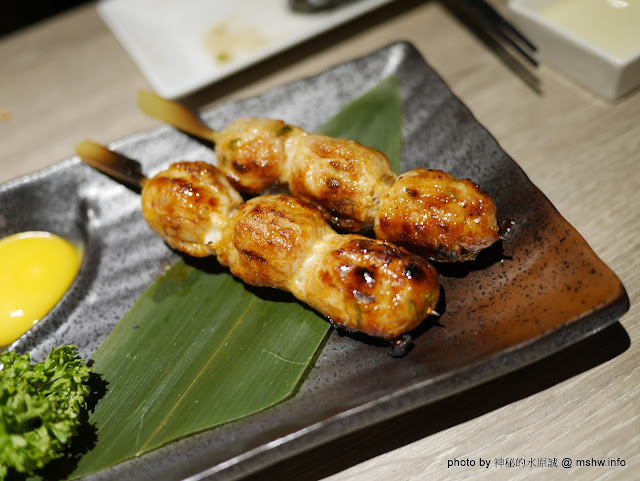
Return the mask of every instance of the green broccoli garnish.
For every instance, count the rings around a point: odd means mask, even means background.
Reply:
[[[14,352],[6,352],[0,355],[0,480],[4,479],[10,467],[18,472],[30,475],[54,459],[61,457],[64,451],[70,444],[71,438],[78,433],[81,412],[86,409],[85,397],[89,396],[90,390],[88,383],[91,371],[78,356],[74,346],[62,346],[52,350],[43,362],[31,364],[29,354],[20,355]]]

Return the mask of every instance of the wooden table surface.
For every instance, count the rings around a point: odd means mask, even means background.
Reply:
[[[640,113],[640,90],[612,103],[599,99],[543,64],[535,73],[541,84],[538,92],[511,69],[499,47],[467,24],[449,5],[433,1],[404,0],[388,6],[209,87],[183,100],[197,109],[259,93],[286,82],[320,72],[327,67],[366,54],[397,40],[411,41],[532,180],[622,280],[631,301],[631,309],[615,326],[536,364],[456,396],[361,431],[275,465],[249,478],[253,481],[329,479],[333,481],[418,480],[498,479],[544,479],[617,480],[640,480],[640,374],[637,344],[640,339]],[[93,3],[0,39],[0,181],[5,181],[39,169],[73,155],[74,144],[86,137],[105,143],[159,125],[139,111],[134,100],[138,89],[151,87],[99,17]],[[624,460],[624,466],[556,468],[527,466],[495,467],[495,461],[510,459],[528,460],[583,459]],[[489,469],[479,466],[479,458],[492,461]],[[470,459],[476,466],[449,466]]]

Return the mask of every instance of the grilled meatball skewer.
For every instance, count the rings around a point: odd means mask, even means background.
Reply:
[[[384,154],[353,141],[309,133],[298,127],[276,120],[249,117],[238,119],[219,132],[212,130],[183,105],[162,98],[150,92],[140,92],[139,103],[143,111],[189,133],[214,142],[218,165],[236,189],[244,195],[257,195],[280,186],[288,188],[291,193],[322,207],[329,222],[337,229],[350,232],[374,231],[377,237],[405,247],[431,259],[448,262],[474,260],[479,252],[499,239],[495,205],[490,196],[469,180],[456,178],[440,170],[415,169],[397,177]]]
[[[196,257],[213,255],[235,275],[251,285],[272,287],[288,291],[344,329],[359,332],[393,341],[419,325],[426,316],[434,314],[440,290],[435,269],[424,259],[390,243],[355,234],[339,235],[328,225],[320,209],[300,198],[283,194],[258,196],[245,202],[216,167],[204,162],[178,162],[149,179],[135,181],[142,184],[141,198],[143,215],[148,223],[171,247]],[[118,155],[108,151],[100,153],[83,142],[76,150],[82,159],[90,158],[90,165],[100,167],[100,156]]]

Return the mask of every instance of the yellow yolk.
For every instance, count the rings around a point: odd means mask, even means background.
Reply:
[[[25,232],[6,237],[0,240],[0,348],[9,345],[29,329],[51,310],[69,288],[79,269],[81,261],[81,253],[68,241],[58,236],[45,232]]]

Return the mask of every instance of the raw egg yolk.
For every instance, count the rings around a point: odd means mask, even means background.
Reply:
[[[0,348],[11,344],[50,311],[69,288],[79,269],[82,255],[70,242],[56,235],[45,232],[25,232],[6,237],[0,240]]]

